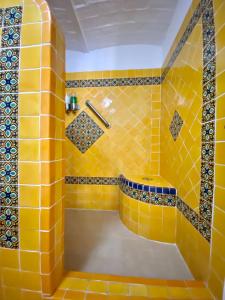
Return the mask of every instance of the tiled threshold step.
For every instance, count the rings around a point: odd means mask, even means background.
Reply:
[[[54,295],[50,298],[45,299],[90,300],[122,300],[131,299],[135,300],[154,299],[177,299],[181,300],[198,299],[202,299],[206,300],[213,299],[202,281],[190,280],[162,280],[120,276],[97,274],[78,272],[67,272],[65,275],[63,280]]]

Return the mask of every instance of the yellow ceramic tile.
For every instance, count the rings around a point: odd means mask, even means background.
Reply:
[[[168,291],[166,287],[156,286],[149,286],[148,289],[148,296],[151,298],[168,298],[169,294],[168,295]]]
[[[212,299],[212,295],[211,297],[209,290],[205,288],[192,288],[191,287],[190,292],[192,296],[192,298],[197,299],[195,300],[199,299],[203,299],[208,300]]]
[[[40,70],[22,70],[24,71],[20,71],[20,76],[19,91],[22,92],[28,92],[33,93],[31,92],[36,92],[40,91]],[[32,77],[32,81],[31,79]]]
[[[107,300],[108,298],[108,296],[103,294],[88,293],[86,296],[86,300]]]
[[[12,250],[1,248],[0,251],[0,255],[1,267],[4,267],[17,269],[19,266],[19,255],[18,250]]]
[[[87,288],[89,290],[87,291],[102,293],[106,293],[107,286],[105,282],[101,281],[90,281]]]
[[[64,299],[71,300],[84,300],[85,298],[85,293],[73,291],[68,291],[70,290],[66,291],[66,293],[64,297]]]
[[[39,152],[40,142],[37,140],[20,140],[19,143],[19,161],[38,161],[40,157]]]
[[[60,285],[60,288],[64,288],[72,290],[82,291],[87,289],[88,284],[88,280],[84,279],[74,278],[71,278],[67,277],[63,279]]]
[[[25,229],[34,230],[38,230],[40,225],[40,211],[39,209],[27,208],[20,208],[20,228]]]
[[[20,185],[19,187],[20,201],[20,206],[23,207],[39,207],[40,203],[40,187],[36,186],[29,186],[23,185],[25,186]]]
[[[40,59],[41,53],[41,47],[28,47],[26,48],[21,48],[21,58],[20,69],[31,69],[40,68],[40,63],[41,63]]]
[[[28,4],[24,6],[23,17],[23,24],[30,23],[40,22],[42,18],[41,16],[41,12],[39,8],[36,4],[30,5],[28,5]]]
[[[127,284],[119,283],[110,283],[109,281],[108,288],[109,294],[114,295],[128,295],[129,289],[128,290],[128,286]]]
[[[42,39],[41,33],[42,27],[41,23],[36,23],[34,24],[28,24],[22,25],[21,34],[21,46],[25,46],[36,45],[41,44],[42,40]],[[31,33],[32,31],[32,35]]]
[[[144,285],[130,285],[129,288],[129,295],[132,296],[147,296],[148,294],[148,290],[146,286]]]
[[[22,184],[39,184],[40,182],[40,174],[41,176],[40,168],[40,164],[38,163],[30,163],[20,162],[19,165],[19,175],[20,173],[19,179],[19,183]],[[32,173],[32,177],[31,175]]]
[[[213,294],[216,298],[217,299],[222,299],[223,295],[223,282],[220,281],[214,272],[212,272],[211,270],[210,275],[208,282],[209,288]]]
[[[40,137],[39,128],[40,128],[39,123],[39,117],[20,117],[20,122],[19,137],[22,138],[38,138]]]
[[[177,287],[168,287],[168,292],[171,298],[173,299],[177,299],[181,300],[182,299],[186,299],[190,297],[190,293],[189,289],[185,288]]]
[[[20,251],[20,258],[21,270],[25,271],[38,272],[39,272],[40,268],[40,256],[39,252],[38,252]]]
[[[40,249],[39,250],[40,245],[39,240],[39,231],[31,230],[26,230],[24,229],[20,231],[20,249],[23,250],[39,251]]]
[[[41,287],[41,278],[40,274],[31,272],[21,272],[21,287],[24,289],[32,290],[36,291],[40,291]]]
[[[216,165],[215,170],[215,172],[216,182],[218,186],[225,187],[225,165]]]
[[[25,290],[21,292],[22,294],[22,299],[31,300],[41,300],[43,299],[41,293],[42,292],[36,292]]]
[[[22,5],[23,3],[23,1],[21,0],[2,0],[1,3],[1,7],[3,8],[13,6]]]
[[[40,94],[38,93],[34,93],[32,94],[20,94],[19,97],[19,115],[22,116],[38,116],[40,113]]]

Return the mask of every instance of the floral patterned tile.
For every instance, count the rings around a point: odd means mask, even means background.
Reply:
[[[11,26],[20,25],[22,22],[22,7],[20,6],[16,6],[14,7],[10,7],[5,9],[4,19],[3,26]]]

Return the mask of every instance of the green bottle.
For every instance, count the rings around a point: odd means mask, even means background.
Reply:
[[[70,100],[71,106],[71,110],[74,111],[77,109],[77,99],[76,95],[72,96],[71,96]]]

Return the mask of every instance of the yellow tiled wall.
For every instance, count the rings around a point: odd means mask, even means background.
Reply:
[[[163,242],[171,243],[175,243],[176,239],[176,215],[177,211],[175,207],[171,207],[159,205],[154,205],[133,199],[120,191],[120,217],[122,221],[129,229],[135,233],[145,237],[152,240],[157,240]]]
[[[160,85],[153,85],[149,86],[131,86],[99,87],[67,89],[68,94],[76,93],[81,110],[87,112],[104,131],[100,139],[83,154],[66,138],[66,176],[96,176],[117,177],[121,172],[142,175],[148,174],[155,175],[159,175],[159,134],[160,112]],[[66,198],[65,203],[66,207],[91,208],[105,208],[104,201],[107,201],[108,194],[108,190],[111,189],[114,195],[118,194],[116,188],[89,186],[83,187],[74,185],[69,187],[67,184],[66,189]],[[67,73],[66,78],[70,80],[114,78],[120,78],[154,76],[160,76],[160,70],[154,70],[107,71],[103,72],[73,73]],[[97,109],[111,125],[111,129],[106,129],[91,111],[85,105],[85,100],[90,100]],[[69,113],[66,117],[66,126],[68,126],[80,112],[75,114]],[[106,205],[108,209],[114,209],[118,207],[118,197],[113,197],[111,205]],[[103,100],[107,98],[112,100],[112,105],[108,108],[104,108]]]
[[[178,193],[185,202],[197,212],[199,207],[200,175],[200,148],[199,146],[201,114],[200,108],[202,99],[202,44],[201,19],[199,23],[194,29],[185,46],[180,53],[162,85],[162,108],[161,131],[161,174],[178,189]],[[225,89],[224,82],[225,66],[224,62],[225,48],[225,41],[224,37],[225,29],[225,2],[222,0],[213,0],[215,24],[216,40],[216,125],[215,188],[212,231],[212,237],[211,244],[206,241],[201,235],[186,219],[178,210],[177,229],[177,243],[189,267],[196,278],[205,280],[216,299],[222,299],[222,295],[225,275],[225,229],[224,225],[225,215],[225,208],[224,204],[225,194],[225,163],[224,159],[225,147],[225,132],[224,128],[225,120],[225,106],[224,95]],[[175,109],[178,110],[184,122],[180,135],[176,142],[173,141],[169,131],[169,126]],[[199,1],[193,1],[190,11],[186,17],[168,56],[167,61],[175,48],[190,19]]]
[[[23,7],[23,20],[21,28],[20,64],[19,77],[19,156],[18,160],[19,178],[19,249],[12,249],[0,248],[0,299],[6,300],[19,299],[42,299],[42,294],[51,294],[57,286],[61,278],[63,267],[63,210],[62,201],[64,190],[63,150],[65,121],[64,120],[64,95],[65,91],[64,70],[64,40],[55,21],[51,16],[47,3],[43,0],[1,0],[0,8],[9,7],[19,5]]]

